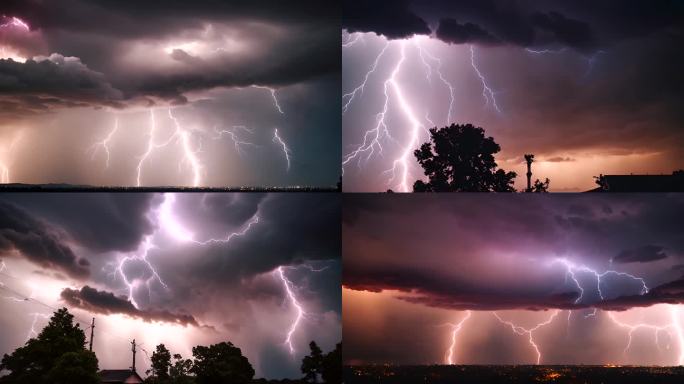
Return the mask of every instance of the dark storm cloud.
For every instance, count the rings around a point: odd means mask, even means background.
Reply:
[[[488,32],[477,25],[468,22],[460,25],[457,20],[447,18],[440,20],[439,26],[436,32],[436,37],[448,43],[461,44],[470,42],[482,44],[497,44],[501,41]]]
[[[148,216],[149,210],[161,201],[161,197],[150,194],[104,194],[98,193],[77,195],[53,193],[49,194],[5,194],[0,199],[13,202],[19,205],[36,216],[44,219],[57,226],[67,233],[82,246],[101,252],[112,251],[131,251],[137,248],[143,236],[150,233],[154,227]]]
[[[403,38],[409,37],[416,34],[431,34],[430,29],[424,19],[415,14],[410,8],[410,0],[384,0],[362,1],[350,1],[344,0],[342,10],[342,20],[343,28],[350,32],[373,32],[385,36],[390,39]]]
[[[194,317],[190,315],[173,313],[168,311],[160,310],[138,310],[131,302],[124,298],[115,296],[112,292],[100,291],[87,285],[78,290],[66,288],[59,294],[65,302],[72,307],[83,309],[93,313],[97,313],[106,315],[115,314],[123,314],[149,322],[157,321],[162,322],[179,324],[185,326],[190,325],[195,326],[199,326]]]
[[[343,27],[353,31],[382,33],[389,21],[375,15],[410,12],[413,18],[430,23],[439,23],[437,38],[454,43],[502,43],[522,46],[553,45],[567,46],[584,52],[590,51],[601,45],[611,44],[624,39],[646,36],[656,31],[678,28],[682,17],[682,4],[674,1],[661,1],[651,2],[639,1],[625,2],[614,0],[564,2],[560,1],[519,1],[515,2],[495,0],[463,0],[457,1],[439,0],[403,1],[392,8],[392,2],[378,1],[362,2],[368,16],[363,18],[354,14],[361,9],[354,0],[345,0],[343,8]],[[404,37],[410,35],[412,30],[402,34],[387,37]],[[356,20],[363,20],[363,23],[352,24]]]
[[[449,195],[381,196],[345,196],[343,228],[344,248],[344,285],[351,289],[372,291],[397,290],[399,299],[439,308],[488,310],[505,309],[588,308],[594,306],[644,306],[682,301],[681,283],[670,267],[684,258],[684,243],[681,239],[681,216],[684,212],[684,201],[677,195],[653,195],[597,197],[563,195],[550,199],[528,198],[524,196],[503,196],[493,199],[475,195],[461,196],[457,199]],[[592,297],[589,288],[578,303],[579,291],[573,284],[567,284],[563,260],[601,272],[611,269],[643,277],[651,288],[648,294],[640,295],[641,282],[610,275],[602,284],[605,301],[596,296]],[[584,288],[596,285],[594,275],[577,272]],[[645,269],[632,263],[638,261],[658,265]],[[663,249],[669,249],[667,259]]]
[[[247,208],[258,206],[259,223],[243,238],[236,238],[231,243],[210,245],[204,252],[205,258],[202,262],[191,266],[196,278],[222,285],[231,285],[243,278],[249,278],[273,270],[279,266],[339,259],[339,251],[341,244],[339,223],[341,211],[340,200],[327,194],[296,194],[287,196],[270,195],[262,201],[260,197],[238,197],[243,201],[239,204],[235,201],[236,197],[225,195],[209,196],[208,204],[212,207],[222,206],[226,207],[243,205],[237,212],[244,211],[237,216],[242,216],[245,223],[252,217],[243,213],[251,212],[256,208]],[[235,215],[230,214],[221,219],[222,223],[236,225]],[[192,206],[189,200],[187,206]]]
[[[335,2],[307,1],[288,2],[271,0],[253,1],[151,1],[143,3],[131,1],[96,1],[68,0],[60,3],[37,1],[4,1],[0,8],[1,13],[15,15],[27,21],[33,35],[40,34],[46,46],[38,46],[34,41],[18,47],[23,51],[46,55],[54,53],[79,59],[79,70],[64,74],[47,63],[40,65],[31,62],[0,66],[0,77],[22,85],[22,93],[37,96],[51,96],[60,100],[59,106],[71,101],[108,106],[121,106],[120,101],[147,102],[146,95],[185,103],[184,92],[218,87],[248,86],[253,84],[281,86],[304,82],[339,70],[339,9]],[[135,43],[156,42],[159,47],[171,38],[212,41],[201,32],[209,22],[219,28],[225,25],[236,36],[250,43],[247,51],[234,54],[218,55],[210,64],[182,49],[174,49],[169,55],[183,66],[175,69],[133,68],[121,61]],[[60,87],[60,78],[69,79],[70,83]],[[52,78],[43,76],[46,72],[53,74]],[[9,92],[17,88],[10,83]],[[81,84],[83,88],[73,89],[76,84]]]
[[[89,275],[89,264],[88,260],[77,257],[67,243],[63,232],[37,219],[21,208],[7,202],[0,200],[0,249],[4,252],[18,251],[26,259],[45,268],[56,268],[74,278],[83,279]]]
[[[667,255],[662,247],[655,245],[645,245],[640,247],[624,250],[614,257],[613,261],[622,263],[641,262],[639,263],[655,261],[663,259],[667,257]]]

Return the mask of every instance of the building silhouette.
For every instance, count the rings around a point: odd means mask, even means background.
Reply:
[[[674,172],[670,175],[601,175],[596,178],[596,183],[600,186],[587,192],[684,192],[684,171],[680,170]]]

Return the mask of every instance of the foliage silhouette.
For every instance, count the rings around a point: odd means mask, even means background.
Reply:
[[[164,344],[158,344],[150,359],[151,361],[151,369],[147,371],[148,375],[150,372],[154,378],[154,383],[162,384],[163,383],[170,383],[170,378],[169,371],[171,367],[171,355],[170,351],[166,348]]]
[[[338,343],[335,349],[324,356],[322,368],[322,377],[323,381],[327,384],[342,384],[342,347],[341,343]]]
[[[10,355],[5,354],[0,365],[0,370],[6,370],[11,372],[0,379],[0,383],[24,384],[61,383],[70,374],[76,375],[80,378],[76,382],[90,383],[93,377],[97,378],[98,362],[94,354],[85,350],[85,334],[78,324],[74,324],[73,317],[65,307],[55,312],[47,325],[36,338],[29,339],[24,346],[18,348]]]
[[[231,342],[222,342],[208,347],[202,346],[193,347],[193,355],[195,359],[191,371],[196,377],[197,384],[215,384],[224,383],[245,384],[250,382],[254,376],[255,372],[247,358],[243,356],[240,348],[236,347]]]
[[[301,366],[301,370],[304,375],[304,381],[311,383],[318,383],[318,376],[322,374],[323,360],[323,356],[322,351],[313,340],[309,345],[311,351],[310,355],[304,357]]]
[[[492,137],[485,137],[483,129],[469,124],[461,125],[453,124],[447,127],[430,129],[431,142],[423,143],[420,148],[414,154],[429,180],[426,184],[421,180],[416,181],[413,188],[414,192],[515,192],[512,185],[517,174],[513,172],[507,172],[498,168],[493,155],[500,151],[500,147]]]
[[[531,192],[536,193],[548,193],[549,183],[550,185],[550,181],[547,177],[543,183],[539,179],[535,180],[534,185],[533,183],[532,188]]]

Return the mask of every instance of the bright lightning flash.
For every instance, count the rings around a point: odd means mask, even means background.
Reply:
[[[110,131],[104,139],[94,144],[86,151],[91,153],[91,158],[93,161],[99,149],[102,148],[104,151],[106,156],[105,159],[105,168],[109,168],[110,160],[110,152],[109,143],[114,135],[118,131],[119,127],[119,121],[117,116],[115,120],[113,129]]]
[[[278,134],[278,130],[275,127],[274,132],[273,142],[277,143],[280,147],[281,145],[287,164],[287,170],[288,172],[290,168],[291,158],[291,151],[290,149],[283,140]]]

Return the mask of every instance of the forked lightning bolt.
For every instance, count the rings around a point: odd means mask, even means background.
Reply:
[[[640,330],[649,330],[653,332],[655,345],[660,349],[659,338],[659,333],[666,332],[671,339],[677,340],[679,350],[678,365],[684,365],[684,329],[681,323],[679,305],[668,305],[671,319],[669,323],[663,324],[653,324],[643,322],[632,324],[619,320],[614,312],[604,311],[612,323],[618,327],[627,330],[627,342],[622,353],[626,356],[632,344],[633,333]],[[574,303],[579,304],[584,300],[585,294],[589,288],[583,286],[580,280],[579,274],[587,274],[593,277],[596,282],[593,288],[602,302],[606,298],[602,289],[606,283],[605,278],[611,276],[632,280],[640,285],[640,295],[648,294],[649,289],[644,279],[629,273],[612,270],[600,272],[585,265],[578,265],[566,259],[559,258],[552,261],[551,265],[561,264],[565,269],[566,281],[570,280],[577,289],[579,294]],[[545,326],[551,324],[561,311],[555,309],[549,318],[531,328],[527,328],[517,325],[513,321],[505,320],[496,312],[492,313],[498,321],[507,326],[515,333],[519,335],[526,335],[529,343],[536,355],[536,363],[540,364],[543,359],[540,347],[534,338],[534,332]],[[445,364],[453,364],[453,352],[456,347],[456,337],[469,315],[453,326],[450,345],[445,355]],[[595,306],[593,312],[584,317],[588,318],[597,315],[597,310]],[[568,322],[572,312],[568,310]]]
[[[119,121],[117,116],[114,122],[114,127],[107,135],[104,139],[92,145],[87,151],[87,152],[91,153],[91,159],[94,160],[97,153],[100,148],[104,149],[105,157],[105,168],[109,168],[110,160],[110,152],[109,143],[114,135],[115,135],[119,128]]]
[[[287,164],[286,170],[289,171],[290,167],[291,154],[291,150],[290,149],[283,140],[278,134],[278,131],[276,127],[274,130],[274,134],[273,141],[279,145],[282,148]]]
[[[305,313],[301,305],[298,301],[294,293],[293,289],[293,285],[291,281],[286,277],[283,271],[283,266],[276,268],[276,273],[281,280],[288,297],[292,305],[296,310],[297,314],[287,334],[286,338],[284,342],[289,348],[291,354],[294,354],[295,350],[292,343],[292,337],[297,328],[297,327]]]
[[[142,172],[143,166],[148,157],[156,150],[170,145],[173,141],[178,142],[183,153],[183,161],[190,165],[192,172],[192,185],[196,187],[201,185],[201,178],[202,166],[197,156],[198,149],[192,149],[191,136],[189,131],[185,130],[169,108],[168,113],[169,118],[174,122],[175,129],[173,133],[166,141],[159,143],[155,143],[156,120],[154,110],[150,109],[150,129],[148,135],[147,149],[144,154],[140,157],[137,168],[136,186],[142,186]]]
[[[275,89],[270,87],[256,85],[252,85],[253,88],[262,89],[268,90],[270,93],[274,103],[275,108],[277,109],[279,113],[284,114],[284,112],[281,107],[277,98]]]
[[[470,310],[468,310],[465,317],[459,322],[455,324],[451,324],[452,328],[451,338],[451,342],[446,354],[445,359],[446,364],[450,365],[454,364],[454,359],[457,337],[458,333],[460,332],[465,322],[471,317],[472,313]]]
[[[537,330],[553,322],[553,321],[560,312],[560,310],[555,310],[547,320],[543,322],[539,323],[533,327],[528,329],[521,326],[515,325],[513,322],[504,320],[495,312],[492,313],[497,319],[500,322],[510,327],[513,332],[520,335],[527,335],[529,344],[531,345],[534,350],[536,354],[536,364],[539,365],[542,359],[542,355],[538,345],[537,344],[534,339],[533,333]]]
[[[216,135],[214,138],[215,140],[221,138],[225,135],[229,137],[234,144],[237,153],[241,156],[243,153],[243,147],[257,147],[259,146],[251,142],[246,141],[240,137],[238,131],[243,131],[253,135],[254,131],[244,126],[238,125],[240,126],[234,126],[230,129],[222,129],[220,130],[215,127],[214,128]]]
[[[342,95],[342,114],[346,113],[354,101],[362,96],[371,77],[377,70],[380,62],[390,46],[399,46],[400,55],[394,66],[390,76],[383,82],[384,94],[384,101],[381,109],[375,116],[375,123],[374,127],[365,131],[362,142],[351,151],[344,155],[342,161],[342,169],[343,173],[346,166],[354,161],[359,168],[372,158],[375,154],[381,155],[384,149],[383,142],[389,140],[401,146],[399,156],[392,161],[392,167],[382,173],[388,176],[388,184],[396,183],[396,187],[403,192],[407,192],[411,190],[410,160],[421,139],[421,130],[430,135],[425,126],[417,117],[416,110],[405,94],[398,78],[398,73],[402,70],[402,66],[407,59],[406,43],[412,42],[416,49],[417,56],[423,65],[426,82],[432,84],[433,71],[449,92],[449,102],[446,117],[446,125],[452,124],[453,120],[455,97],[455,87],[447,78],[442,71],[442,60],[428,52],[421,44],[425,36],[415,36],[407,40],[388,41],[376,57],[360,84],[347,93]],[[398,107],[408,123],[407,133],[402,144],[398,143],[390,132],[387,119],[391,98],[396,99]],[[496,111],[500,112],[495,93],[478,67],[475,58],[475,48],[471,46],[470,64],[483,86],[483,95],[485,99],[485,107],[491,103]],[[350,47],[360,34],[350,34],[343,47]],[[429,117],[429,110],[424,117],[431,126],[435,126]]]
[[[471,64],[477,75],[481,81],[483,89],[482,94],[485,100],[485,107],[491,102],[494,108],[497,112],[501,112],[498,105],[493,91],[487,83],[486,79],[479,69],[476,64],[475,57],[475,50],[473,45],[470,45],[471,60]]]

